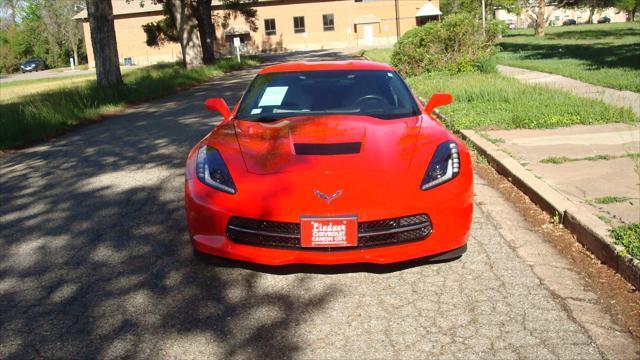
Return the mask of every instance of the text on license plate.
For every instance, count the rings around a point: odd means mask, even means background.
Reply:
[[[303,217],[301,220],[301,247],[340,247],[357,246],[358,235],[357,232],[357,217],[351,217],[317,218],[307,218]]]

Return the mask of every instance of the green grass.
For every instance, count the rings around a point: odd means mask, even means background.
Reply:
[[[596,217],[608,225],[610,225],[611,227],[612,222],[609,218],[601,214],[595,214]]]
[[[533,37],[533,28],[509,32],[499,44],[502,49],[497,58],[499,64],[558,74],[593,84],[618,89],[640,92],[640,22],[628,23],[602,24],[556,27],[547,27],[545,36],[541,38]]]
[[[257,58],[245,57],[241,64],[230,58],[220,60],[214,64],[189,71],[176,64],[160,64],[130,71],[123,74],[124,86],[111,89],[97,88],[95,80],[82,82],[69,86],[63,86],[34,94],[22,96],[13,101],[0,103],[0,150],[23,147],[33,142],[51,137],[79,124],[95,120],[106,114],[117,110],[131,103],[135,103],[162,96],[205,81],[210,78],[249,65],[257,64]]]
[[[370,59],[370,60],[383,63],[390,63],[391,57],[393,51],[392,47],[387,49],[372,49],[363,51],[363,55]]]
[[[530,85],[508,77],[497,74],[468,73],[456,74],[435,73],[422,75],[406,79],[417,96],[427,99],[435,92],[451,92],[455,102],[439,109],[447,118],[449,127],[454,130],[469,129],[485,130],[525,128],[529,129],[562,127],[577,124],[597,124],[617,122],[635,123],[640,120],[631,110],[609,105],[599,101],[580,97],[561,90],[548,88],[541,85]],[[393,49],[364,50],[363,55],[375,61],[388,62]]]
[[[455,102],[439,109],[448,119],[448,125],[452,130],[469,129],[489,130],[523,128],[528,129],[561,127],[577,124],[597,124],[617,122],[634,123],[640,119],[628,109],[608,105],[600,101],[579,97],[564,91],[540,86],[529,85],[508,77],[497,74],[466,73],[457,75],[441,74],[428,74],[406,79],[416,94],[427,99],[435,92],[451,92]]]
[[[63,72],[71,70],[71,69],[68,65],[67,67],[53,68],[48,70],[55,72]],[[89,68],[87,64],[80,64],[82,65],[77,65],[74,70],[86,70]]]
[[[39,92],[66,87],[69,85],[78,85],[78,83],[96,79],[95,78],[95,73],[83,74],[77,74],[73,73],[63,77],[53,77],[37,79],[22,80],[18,80],[0,83],[0,103],[15,101],[19,98],[23,96]],[[128,72],[137,70],[136,68],[126,67],[121,67],[121,71],[123,75]],[[62,72],[55,69],[51,71]]]
[[[624,247],[627,253],[636,259],[640,260],[640,223],[633,223],[635,224],[624,225],[611,230],[611,234],[614,239],[615,243]]]
[[[84,82],[88,82],[95,79],[96,74],[84,74],[80,75],[75,75],[56,78],[50,78],[27,80],[18,80],[0,84],[0,103],[14,102],[25,96],[56,89],[78,85]]]
[[[611,196],[605,196],[603,197],[597,198],[593,200],[594,203],[598,204],[607,205],[605,204],[623,203],[629,201],[630,199],[629,197]]]

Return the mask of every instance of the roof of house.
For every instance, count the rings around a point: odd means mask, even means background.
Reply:
[[[339,70],[374,70],[393,71],[393,68],[386,64],[370,61],[357,60],[353,61],[330,61],[308,62],[295,62],[283,63],[265,67],[260,72],[260,74],[283,72],[314,71]]]
[[[112,0],[113,12],[114,15],[121,15],[141,13],[161,11],[163,10],[162,4],[154,4],[153,0],[144,0],[144,4],[145,5],[141,6],[141,0],[132,0],[128,2],[125,0]],[[73,19],[87,19],[87,10],[85,9],[80,12],[73,17]]]
[[[441,12],[433,5],[431,1],[428,1],[427,3],[420,8],[415,17],[442,15],[442,12]]]

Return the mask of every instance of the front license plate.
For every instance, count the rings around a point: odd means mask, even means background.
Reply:
[[[357,217],[351,217],[315,218],[303,217],[301,220],[301,247],[348,247],[357,246],[358,236]]]

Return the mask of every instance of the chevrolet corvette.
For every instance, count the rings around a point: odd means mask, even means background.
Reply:
[[[262,68],[239,101],[231,110],[221,98],[208,99],[204,106],[222,115],[222,121],[189,152],[186,164],[185,187],[185,205],[188,229],[195,254],[270,265],[301,264],[333,265],[351,263],[369,263],[386,264],[421,258],[437,260],[456,259],[465,252],[471,224],[473,205],[472,168],[468,149],[433,116],[434,108],[452,103],[451,94],[435,93],[425,105],[413,95],[401,76],[389,65],[366,61],[337,61],[333,62],[301,62],[280,64]]]

